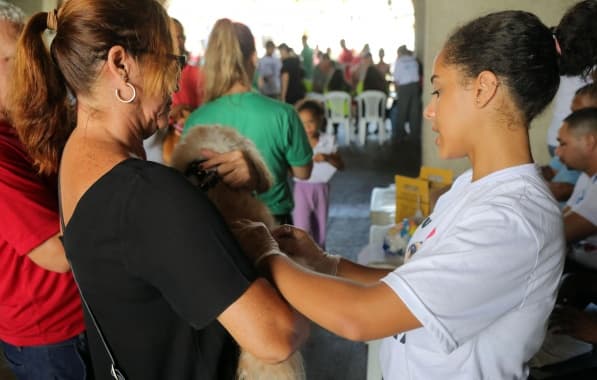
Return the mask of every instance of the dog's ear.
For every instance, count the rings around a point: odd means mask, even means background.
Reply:
[[[253,164],[256,170],[256,174],[258,175],[258,181],[261,189],[270,189],[273,184],[273,177],[270,172],[267,166],[263,160],[260,154],[257,150],[253,143],[249,141],[250,145],[246,148],[245,153]]]

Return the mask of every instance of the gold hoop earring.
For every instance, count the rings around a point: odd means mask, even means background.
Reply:
[[[115,91],[115,95],[118,101],[119,101],[126,104],[131,103],[135,100],[136,96],[136,90],[134,86],[128,82],[124,82],[126,83],[124,84],[130,88],[132,92],[132,97],[131,95],[130,99],[124,99],[120,96],[119,89],[116,89]]]

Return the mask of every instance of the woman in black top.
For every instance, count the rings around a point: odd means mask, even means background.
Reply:
[[[101,327],[118,365],[128,379],[232,379],[236,370],[237,347],[232,338],[247,351],[264,361],[277,362],[289,356],[306,337],[307,325],[280,297],[266,279],[258,278],[217,212],[205,197],[176,172],[160,165],[144,161],[143,140],[158,129],[167,127],[170,97],[179,76],[181,59],[171,42],[167,13],[155,0],[69,0],[58,11],[37,13],[30,20],[18,46],[15,81],[16,124],[23,139],[41,171],[56,172],[61,152],[61,197],[65,219],[64,244],[81,289]],[[240,151],[213,157],[207,165],[219,164],[217,169],[227,182],[240,186],[251,186],[250,170]],[[96,330],[88,323],[92,358],[97,379],[109,379],[109,362]],[[47,28],[57,31],[48,55],[40,36]],[[76,98],[76,110],[69,110],[67,87]],[[252,242],[255,251],[262,249],[257,242]]]

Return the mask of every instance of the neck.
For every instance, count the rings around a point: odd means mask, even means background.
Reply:
[[[240,93],[248,92],[252,89],[246,85],[239,82],[237,82],[224,94],[226,95],[230,95]]]
[[[136,118],[117,112],[105,112],[93,109],[79,102],[77,113],[77,120],[76,131],[84,136],[84,138],[105,147],[113,154],[116,154],[126,158],[133,156],[145,158],[145,153],[143,147],[143,138],[141,124]]]
[[[491,125],[480,130],[473,149],[468,155],[472,164],[473,172],[473,181],[475,181],[500,170],[524,164],[533,163],[527,127],[524,125],[510,126],[502,125]]]

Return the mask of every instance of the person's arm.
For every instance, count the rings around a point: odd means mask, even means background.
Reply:
[[[338,170],[343,170],[344,168],[344,163],[339,153],[334,153],[326,154],[322,153],[316,154],[313,159],[314,162],[319,162],[323,161],[327,162],[333,166]]]
[[[299,179],[304,180],[308,179],[310,177],[313,165],[311,161],[309,164],[302,166],[292,166],[290,167],[292,175],[293,176]]]
[[[389,336],[401,332],[421,327],[421,324],[391,288],[381,282],[370,284],[363,284],[342,278],[323,275],[303,268],[289,259],[278,255],[274,255],[265,259],[262,268],[267,271],[283,296],[301,313],[321,326],[342,337],[355,341],[365,341]]]
[[[26,256],[37,265],[47,270],[60,273],[65,273],[70,271],[70,266],[66,257],[63,245],[59,238],[59,234],[56,234],[32,250]]]
[[[543,178],[547,181],[551,181],[552,179],[557,173],[551,166],[547,165],[540,167]]]
[[[303,261],[315,270],[326,273],[332,273],[340,277],[334,277],[314,272],[303,267],[284,256],[275,254],[267,257],[259,262],[260,266],[274,282],[283,296],[300,312],[323,327],[344,338],[359,341],[364,341],[384,337],[400,332],[420,327],[420,323],[390,288],[379,280],[390,272],[387,270],[365,267],[337,257],[324,254],[305,231],[287,226],[283,226],[273,232],[283,252],[294,254],[300,251]],[[264,231],[258,240],[267,242],[268,238]]]
[[[569,243],[577,241],[587,237],[593,234],[597,233],[597,226],[596,226],[584,217],[573,211],[568,211],[564,216],[564,226],[566,241]]]
[[[574,184],[563,182],[548,182],[548,186],[550,190],[554,196],[556,200],[562,202],[568,200],[572,193],[574,189]]]
[[[550,331],[555,334],[568,335],[589,343],[597,343],[597,317],[590,313],[570,307],[556,307],[553,312],[550,319]]]
[[[288,88],[289,80],[289,73],[287,72],[282,72],[281,75],[281,91],[280,95],[281,101],[285,101]]]
[[[309,324],[305,317],[298,313],[282,300],[279,294],[266,279],[261,278],[253,282],[246,292],[218,316],[218,320],[233,337],[240,346],[258,358],[269,363],[281,362],[287,358],[302,345],[308,336],[309,330]]]

